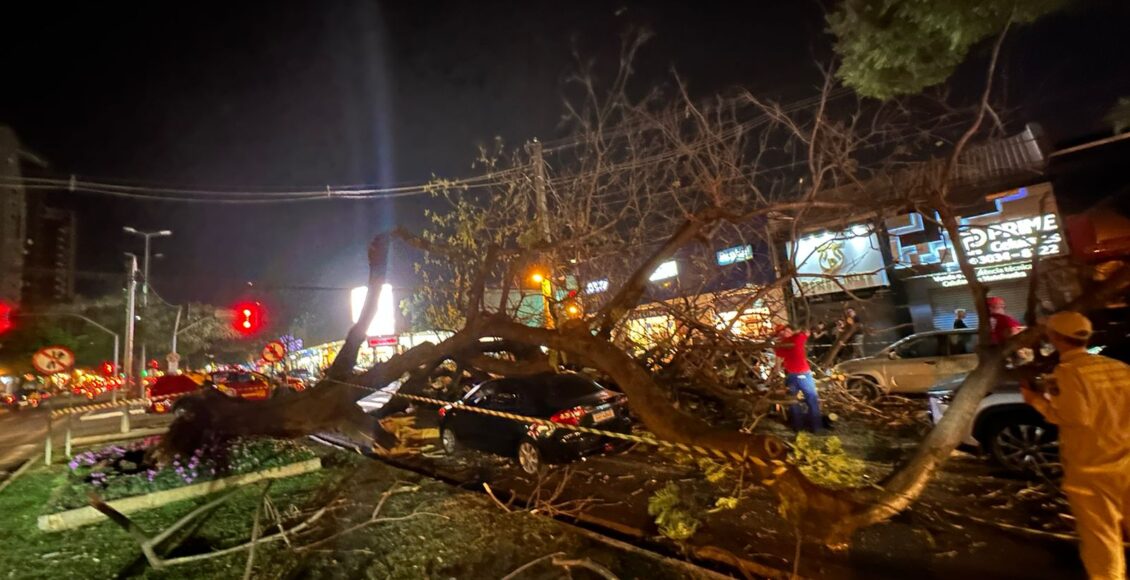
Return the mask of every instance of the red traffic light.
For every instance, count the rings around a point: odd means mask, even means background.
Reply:
[[[4,301],[0,301],[0,334],[3,334],[12,328],[12,324],[11,317],[13,309],[11,305]]]
[[[245,302],[233,306],[233,320],[232,325],[234,330],[238,333],[244,336],[249,336],[258,332],[263,328],[265,320],[265,310],[259,302]]]

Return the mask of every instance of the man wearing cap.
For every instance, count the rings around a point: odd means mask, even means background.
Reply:
[[[813,376],[807,359],[806,344],[808,337],[808,332],[797,332],[788,325],[780,324],[775,329],[776,343],[774,351],[777,359],[776,366],[778,370],[783,367],[786,374],[786,384],[791,395],[803,401],[806,412],[802,411],[800,402],[790,405],[791,424],[796,431],[807,429],[815,433],[821,432],[823,424],[819,401]],[[799,398],[802,392],[803,399]]]
[[[1043,395],[1026,388],[1022,390],[1025,400],[1059,429],[1060,452],[1064,470],[1064,488],[1078,529],[1081,557],[1091,579],[1126,579],[1123,533],[1130,537],[1130,428],[1126,425],[1130,414],[1130,366],[1110,358],[1088,353],[1085,348],[1092,333],[1092,324],[1085,316],[1072,312],[1061,312],[1048,317],[1045,327],[1047,338],[1059,354],[1059,363],[1054,371],[1054,381]]]

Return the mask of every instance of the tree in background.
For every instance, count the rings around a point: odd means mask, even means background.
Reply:
[[[844,0],[826,16],[830,31],[836,38],[834,49],[842,61],[837,73],[844,83],[863,96],[882,99],[915,94],[948,79],[974,46],[983,40],[1001,33],[1007,25],[1029,23],[1068,4],[1071,0],[949,0],[942,2],[927,0]]]

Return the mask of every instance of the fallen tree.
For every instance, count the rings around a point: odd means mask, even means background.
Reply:
[[[780,499],[782,513],[810,536],[836,546],[845,545],[858,528],[886,520],[911,505],[963,436],[978,402],[999,379],[1007,356],[1038,338],[1037,326],[1001,345],[991,345],[987,325],[981,325],[977,367],[964,382],[947,414],[914,454],[876,488],[832,489],[816,484],[786,460],[790,443],[763,431],[748,433],[718,426],[678,409],[656,378],[658,370],[679,365],[692,386],[701,376],[712,382],[701,392],[726,399],[754,369],[754,357],[731,357],[742,369],[729,379],[707,371],[729,349],[757,353],[772,345],[760,337],[736,337],[733,327],[746,308],[798,279],[797,242],[814,212],[864,216],[873,223],[906,210],[934,216],[952,241],[962,239],[953,185],[962,154],[973,139],[986,137],[982,121],[990,114],[988,85],[973,118],[941,165],[929,163],[922,150],[935,148],[931,132],[906,134],[892,127],[888,107],[857,102],[833,118],[831,73],[821,95],[804,108],[781,107],[746,96],[697,106],[677,83],[677,98],[665,104],[653,93],[639,103],[625,97],[628,63],[638,45],[630,43],[609,99],[598,98],[593,82],[581,81],[582,105],[571,107],[577,138],[554,176],[545,179],[541,159],[515,154],[495,185],[476,199],[457,185],[438,183],[436,194],[452,201],[450,211],[430,214],[434,227],[418,236],[403,231],[376,237],[369,249],[369,288],[385,283],[389,245],[395,239],[423,249],[428,256],[416,302],[435,327],[458,329],[439,344],[424,344],[359,373],[353,369],[377,300],[372,291],[325,378],[306,392],[254,404],[210,395],[188,398],[166,441],[170,452],[189,452],[205,438],[248,435],[297,436],[335,430],[391,449],[395,438],[353,404],[359,397],[401,378],[403,392],[417,393],[439,374],[514,376],[581,366],[603,373],[628,395],[629,405],[650,432],[667,441],[718,450],[747,464],[753,482],[770,487]],[[716,245],[739,243],[771,248],[782,242],[791,245],[794,264],[776,265],[766,260],[749,260],[748,267],[773,278],[740,298],[734,319],[722,324],[702,324],[712,306],[673,299],[654,278],[655,270],[680,251],[687,261],[712,260]],[[629,319],[645,300],[666,305],[678,321],[661,348],[641,353]],[[540,268],[542,277],[583,288],[600,281],[607,290],[586,295],[578,316],[564,316],[566,297],[523,283],[530,267]],[[1124,268],[1067,308],[1086,310],[1127,289],[1130,268]],[[953,249],[983,321],[986,291],[959,243]],[[530,202],[541,191],[551,199],[556,219],[530,218]],[[768,222],[786,223],[784,240],[769,232]],[[865,149],[878,161],[865,165],[857,160]],[[851,328],[837,339],[836,350],[858,329]],[[918,118],[903,116],[903,123],[921,129]],[[771,310],[762,328],[784,313]],[[759,114],[751,120],[742,117],[749,107]],[[897,195],[874,194],[878,186]],[[492,156],[488,168],[502,163]]]

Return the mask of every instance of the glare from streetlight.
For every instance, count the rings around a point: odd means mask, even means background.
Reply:
[[[122,228],[126,233],[137,234],[141,233],[140,232],[134,228],[127,226],[126,226]]]
[[[543,274],[539,272],[536,272],[531,275],[530,279],[536,284],[541,284],[545,279]]]

